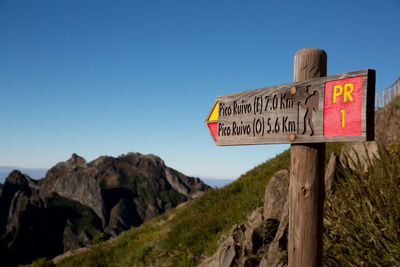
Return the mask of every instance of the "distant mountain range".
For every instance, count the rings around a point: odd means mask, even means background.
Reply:
[[[30,177],[36,180],[43,178],[46,174],[48,170],[49,169],[43,168],[26,168],[11,166],[0,166],[0,183],[3,184],[8,175],[14,170],[19,170],[21,173],[26,174]],[[213,188],[220,188],[234,181],[234,179],[229,179],[207,178],[200,178],[204,183]]]
[[[219,188],[223,187],[228,184],[234,181],[233,179],[223,179],[205,178],[201,178],[202,181],[206,184],[213,188]]]

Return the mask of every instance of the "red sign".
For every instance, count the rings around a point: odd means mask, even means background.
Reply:
[[[324,115],[324,125],[323,136],[342,136],[361,135],[362,98],[363,78],[362,76],[330,81],[325,83]]]

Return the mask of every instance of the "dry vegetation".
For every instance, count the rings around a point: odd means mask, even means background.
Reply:
[[[353,163],[357,170],[352,170],[347,166],[340,169],[339,180],[336,184],[336,191],[334,201],[326,203],[325,218],[324,263],[329,266],[400,266],[400,160],[400,142],[393,143],[388,151],[380,150],[380,159],[373,158],[369,162],[368,171],[364,172],[359,162]]]

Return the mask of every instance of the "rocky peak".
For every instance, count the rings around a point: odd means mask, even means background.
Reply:
[[[56,180],[61,177],[65,177],[82,169],[87,168],[86,160],[75,153],[73,153],[70,159],[64,162],[60,162],[48,170],[45,177],[45,180],[41,187],[41,195],[49,195],[53,190]]]
[[[156,156],[152,154],[145,155],[138,153],[133,153],[131,152],[126,155],[123,155],[118,158],[119,160],[124,162],[129,163],[138,168],[149,171],[150,169],[154,170],[153,173],[162,171],[165,167],[165,164],[163,160],[157,156]]]
[[[104,182],[109,186],[114,186],[120,183],[122,181],[117,181],[120,175],[133,177],[150,178],[154,179],[158,178],[162,179],[165,175],[165,169],[166,167],[163,161],[158,157],[154,155],[143,155],[139,153],[133,153],[131,152],[125,155],[122,155],[116,158],[107,156],[103,156],[89,163],[88,164],[87,172],[91,174],[96,180]]]
[[[25,192],[23,193],[30,197],[33,192],[36,196],[36,192],[37,194],[39,188],[35,181],[31,179],[28,175],[24,174],[23,174],[18,170],[13,170],[6,179],[5,182],[4,186],[3,191],[4,197],[7,198],[7,195],[13,195],[15,192],[20,191]],[[5,195],[4,193],[5,191],[6,193]]]
[[[87,167],[87,163],[85,159],[84,158],[80,156],[75,153],[73,153],[70,159],[65,162],[74,167],[80,167],[85,168]]]
[[[135,159],[146,159],[151,162],[160,164],[164,165],[164,161],[159,157],[153,154],[149,154],[145,155],[140,153],[134,152],[129,152],[125,155],[121,155],[120,158]]]
[[[28,197],[34,199],[37,195],[37,191],[38,189],[34,181],[27,175],[23,174],[17,170],[13,170],[6,179],[0,198],[0,241],[1,239],[1,235],[5,233],[7,229],[15,227],[18,223],[14,220],[13,215],[17,212],[19,215],[20,208],[24,208],[26,205]]]
[[[5,183],[17,185],[22,186],[28,186],[29,184],[28,177],[20,172],[19,170],[13,170],[6,179]]]

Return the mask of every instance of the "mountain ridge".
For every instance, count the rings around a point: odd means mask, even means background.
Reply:
[[[103,233],[108,237],[113,237],[132,226],[136,226],[184,202],[195,198],[210,188],[198,178],[189,177],[165,165],[162,159],[154,155],[145,155],[131,152],[118,157],[102,156],[88,163],[85,159],[74,153],[69,160],[58,163],[47,171],[45,177],[39,180],[35,180],[17,170],[10,173],[4,184],[0,198],[0,242],[2,253],[9,255],[6,260],[7,264],[28,263],[34,259],[42,256],[51,257],[69,250],[89,245],[96,235]],[[39,239],[39,244],[35,243]],[[41,241],[40,236],[44,237]]]

